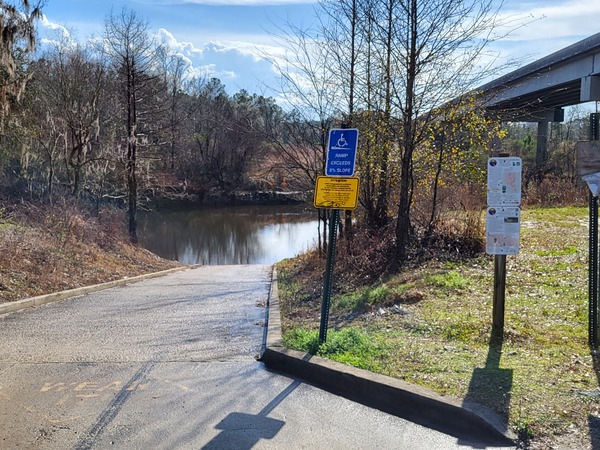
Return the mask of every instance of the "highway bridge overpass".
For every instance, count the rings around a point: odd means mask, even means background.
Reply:
[[[583,40],[513,71],[482,86],[478,90],[482,93],[487,110],[507,122],[537,122],[537,164],[539,168],[546,159],[547,151],[549,123],[564,121],[564,107],[594,101],[600,101],[600,32]]]
[[[600,101],[600,33],[592,36],[518,69],[478,88],[483,93],[488,110],[495,113],[505,121],[544,122],[562,121],[561,108],[591,101]]]

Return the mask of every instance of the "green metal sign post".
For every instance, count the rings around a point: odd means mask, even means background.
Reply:
[[[589,141],[577,141],[575,148],[577,156],[577,173],[587,184],[590,190],[589,197],[589,256],[588,289],[588,339],[592,354],[599,355],[599,296],[600,280],[599,267],[598,230],[600,179],[600,114],[594,113],[590,117]]]
[[[325,342],[327,338],[329,315],[333,278],[333,271],[335,260],[335,255],[337,239],[337,228],[340,216],[340,209],[332,209],[331,211],[329,225],[329,237],[327,257],[326,268],[324,278],[323,301],[322,300],[319,340],[320,345]]]
[[[590,347],[594,350],[598,348],[598,197],[590,193],[589,196],[589,292],[589,306],[588,337]]]

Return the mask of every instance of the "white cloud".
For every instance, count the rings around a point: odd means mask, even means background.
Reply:
[[[284,49],[273,45],[257,44],[243,40],[213,40],[200,44],[185,40],[178,40],[174,34],[165,28],[160,28],[156,34],[157,40],[177,54],[189,65],[188,76],[202,78],[220,78],[226,86],[229,93],[233,94],[242,88],[252,92],[265,91],[265,95],[274,95],[276,82],[276,72],[270,60],[275,58],[279,58],[286,53]]]
[[[44,14],[40,20],[41,30],[39,41],[42,49],[54,47],[76,47],[78,43],[74,35],[73,31],[66,27],[57,23],[50,21]]]
[[[52,22],[43,14],[40,22],[41,26],[49,33],[57,35],[61,37],[71,39],[71,32],[64,26],[57,23]]]
[[[598,18],[600,14],[600,2],[596,0],[569,0],[554,4],[547,4],[550,2],[531,2],[515,3],[515,7],[502,13],[504,17],[530,16],[530,23],[516,31],[507,37],[506,41],[542,41],[580,38],[595,34],[599,31],[598,24]]]
[[[261,44],[239,40],[220,40],[207,42],[200,47],[189,41],[178,41],[171,32],[161,27],[157,34],[158,41],[172,50],[189,57],[198,57],[202,58],[209,53],[220,54],[236,53],[242,56],[251,58],[256,63],[273,58],[281,57],[286,53],[284,48],[271,45]]]
[[[157,33],[156,37],[159,43],[166,46],[171,50],[183,56],[188,57],[193,57],[196,55],[201,55],[203,50],[201,48],[197,48],[192,42],[182,41],[178,41],[172,33],[164,28],[160,28]]]
[[[551,54],[600,31],[597,24],[597,18],[600,14],[600,0],[547,0],[543,1],[531,0],[527,1],[511,0],[501,12],[500,19],[507,25],[497,30],[498,34],[509,33],[493,43],[487,48],[491,53],[500,56],[493,65],[501,65],[508,62],[515,61],[520,65],[524,65]]]
[[[223,81],[229,80],[237,78],[236,72],[225,70],[221,70],[214,64],[207,64],[200,66],[192,66],[189,71],[189,75],[192,77],[211,79],[209,78],[217,78]]]

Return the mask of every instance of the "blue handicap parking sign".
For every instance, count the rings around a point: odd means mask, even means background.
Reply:
[[[346,177],[353,176],[355,169],[355,165],[358,140],[358,129],[330,129],[325,175]]]

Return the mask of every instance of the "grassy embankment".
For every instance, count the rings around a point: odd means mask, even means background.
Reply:
[[[520,436],[522,446],[530,448],[591,448],[593,430],[600,427],[600,368],[590,355],[587,339],[588,308],[587,303],[588,273],[588,221],[586,208],[525,209],[523,213],[520,255],[508,256],[506,313],[503,344],[501,348],[490,345],[493,290],[493,258],[486,255],[473,259],[434,261],[365,288],[333,295],[328,342],[318,349],[320,294],[314,291],[323,263],[311,254],[282,262],[278,267],[285,343],[289,347],[320,354],[329,358],[430,388],[440,393],[476,401],[497,411]]]

